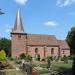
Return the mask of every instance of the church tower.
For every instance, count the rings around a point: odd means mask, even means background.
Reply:
[[[16,15],[16,19],[15,24],[12,30],[11,35],[11,47],[12,45],[11,50],[11,55],[13,58],[18,57],[19,57],[20,54],[25,53],[26,53],[26,42],[27,34],[25,33],[24,32],[22,21],[21,16],[19,10],[18,10]]]

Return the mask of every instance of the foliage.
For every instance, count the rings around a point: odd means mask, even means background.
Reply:
[[[38,74],[50,73],[48,72],[50,72],[47,68],[39,67],[34,67],[36,70]]]
[[[4,50],[1,50],[0,53],[0,61],[6,60],[6,54]]]
[[[26,55],[26,60],[28,61],[32,61],[32,57],[30,55]]]
[[[63,63],[58,62],[54,62],[52,68],[54,70],[59,71],[63,71],[64,69],[64,71],[68,69],[71,69],[72,68],[72,64],[70,63],[65,64]]]
[[[42,59],[41,60],[41,61],[45,61],[45,58],[44,58]]]
[[[9,58],[11,62],[12,61],[15,59],[11,57]]]
[[[21,64],[21,60],[16,60],[16,64]]]
[[[37,54],[37,56],[36,60],[40,61],[40,54]]]
[[[69,61],[70,60],[73,60],[73,55],[67,57]]]
[[[23,52],[20,56],[21,59],[25,59],[26,57],[26,56]]]
[[[25,59],[27,61],[32,61],[32,57],[29,55],[22,53],[20,56],[21,59]]]
[[[68,34],[66,38],[66,42],[67,40],[69,47],[70,45],[70,48],[71,52],[70,50],[71,54],[75,54],[75,27],[72,27],[70,31],[69,30]]]
[[[10,54],[11,42],[10,40],[5,38],[1,38],[0,41],[0,50],[3,50],[1,49],[5,50],[6,54],[6,56],[10,56]]]
[[[49,59],[53,61],[53,57],[52,56],[48,56],[47,59]]]

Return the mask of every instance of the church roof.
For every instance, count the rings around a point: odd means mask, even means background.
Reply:
[[[23,33],[24,31],[22,22],[21,17],[19,10],[17,12],[16,19],[14,27],[12,31],[12,33]]]
[[[47,45],[52,46],[58,46],[58,43],[56,37],[52,35],[46,35],[34,34],[28,34],[27,37],[27,45],[41,45],[39,46],[44,45],[49,46]]]
[[[62,50],[69,49],[70,49],[68,43],[67,42],[62,40],[58,40],[58,42],[60,46],[60,47]]]

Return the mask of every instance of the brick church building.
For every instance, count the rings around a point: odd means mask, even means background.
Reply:
[[[11,47],[12,49],[11,54],[13,58],[18,57],[23,53],[25,53],[32,56],[33,57],[35,57],[38,53],[42,59],[43,58],[50,56],[58,56],[62,55],[60,56],[64,55],[69,56],[70,54],[70,49],[66,41],[62,40],[58,40],[54,35],[50,35],[36,34],[29,34],[24,32],[24,30],[21,17],[19,10],[18,11],[16,16],[16,20],[13,28],[11,34]]]

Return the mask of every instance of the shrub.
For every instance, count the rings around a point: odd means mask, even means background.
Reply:
[[[1,50],[0,53],[0,61],[2,61],[6,60],[6,54],[4,50]]]
[[[68,57],[69,60],[73,60],[73,55],[69,56]]]
[[[32,61],[32,57],[30,55],[26,55],[26,56],[25,60],[30,61]]]
[[[21,60],[17,60],[16,63],[17,64],[21,64]]]
[[[53,61],[53,57],[52,56],[48,56],[47,59],[49,59]]]
[[[12,61],[15,59],[11,57],[12,58],[8,58]]]
[[[20,56],[21,59],[25,59],[26,57],[26,56],[23,52]]]
[[[32,61],[32,57],[29,55],[23,53],[20,55],[20,59],[25,59],[27,61]]]
[[[41,61],[45,61],[44,57],[42,60],[41,58]]]

